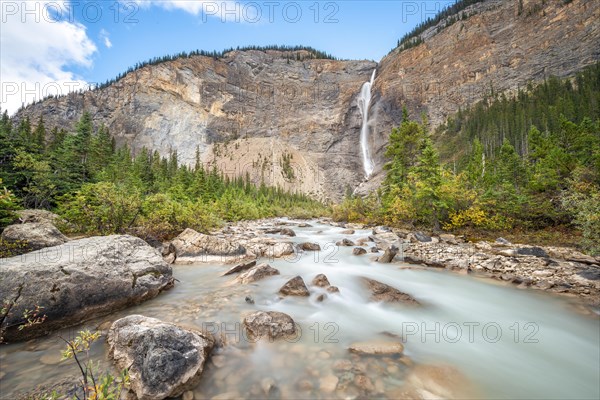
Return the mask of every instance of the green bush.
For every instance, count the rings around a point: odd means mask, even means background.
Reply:
[[[18,218],[14,211],[20,208],[18,205],[18,201],[16,197],[9,190],[2,186],[2,179],[0,179],[0,229],[14,222]]]
[[[72,226],[73,231],[84,233],[97,233],[101,234],[122,233],[133,226],[141,211],[142,202],[140,193],[134,188],[129,188],[109,182],[101,182],[90,184],[85,184],[73,194],[64,196],[58,210],[59,214],[65,218]]]

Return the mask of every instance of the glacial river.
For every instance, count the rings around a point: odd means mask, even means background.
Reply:
[[[370,231],[358,229],[354,235],[341,235],[342,229],[312,222],[312,227],[292,227],[297,235],[293,242],[320,242],[321,252],[307,252],[289,259],[264,260],[282,273],[250,285],[234,284],[235,276],[221,277],[230,265],[173,265],[174,275],[179,281],[173,289],[144,304],[86,323],[83,327],[105,329],[111,321],[126,315],[139,314],[210,330],[226,338],[229,345],[216,351],[212,361],[207,364],[201,384],[194,390],[195,398],[291,398],[355,398],[368,390],[368,398],[396,397],[413,365],[450,365],[474,385],[478,397],[493,399],[600,399],[600,323],[598,318],[577,314],[565,300],[549,295],[437,270],[414,268],[398,264],[379,264],[371,260],[371,254],[353,256],[351,247],[337,247],[332,244],[344,237],[355,239],[369,235]],[[50,336],[23,343],[0,346],[0,398],[10,399],[37,386],[78,374],[72,361],[59,361],[63,343],[58,336],[69,337],[82,328],[76,327]],[[240,324],[244,314],[256,310],[273,310],[290,314],[300,327],[302,334],[293,339],[251,344],[245,340]],[[316,300],[325,290],[309,286],[312,293],[309,298],[279,298],[277,291],[290,278],[300,274],[308,285],[318,273],[324,273],[332,284],[340,289],[340,294],[328,294],[323,303]],[[421,307],[368,302],[369,293],[359,277],[376,279],[411,295],[422,303]],[[404,356],[379,357],[351,355],[346,348],[354,341],[395,340],[404,342]],[[106,345],[102,340],[93,347],[92,356],[107,368]],[[356,385],[356,374],[368,376],[367,389]],[[323,378],[333,376],[334,388],[324,389],[331,381]],[[345,360],[350,361],[353,368],[340,368]],[[245,301],[247,295],[255,301],[253,305]]]

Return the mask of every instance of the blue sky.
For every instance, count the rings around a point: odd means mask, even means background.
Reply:
[[[396,45],[397,40],[423,20],[433,15],[454,1],[314,1],[180,0],[147,1],[143,0],[128,0],[28,1],[26,6],[22,1],[0,0],[2,17],[0,57],[2,88],[1,106],[12,111],[21,104],[30,102],[35,96],[32,91],[38,90],[42,96],[54,82],[100,83],[114,77],[136,63],[153,57],[198,49],[213,50],[249,45],[308,45],[343,59],[370,59],[378,61]],[[42,85],[32,90],[36,83]]]

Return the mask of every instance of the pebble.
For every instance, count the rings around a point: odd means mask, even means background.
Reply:
[[[43,364],[50,365],[55,365],[60,363],[62,359],[62,355],[58,352],[46,352],[40,359],[40,360]]]
[[[183,393],[182,400],[194,400],[194,395],[193,391],[187,391]]]
[[[311,391],[314,387],[313,383],[310,380],[306,379],[301,379],[301,380],[297,382],[296,387],[301,391]]]
[[[344,359],[339,359],[341,360],[337,360],[333,363],[332,368],[335,371],[348,371],[352,369],[352,363],[350,360]]]
[[[221,393],[211,398],[211,400],[238,400],[242,397],[238,392],[232,391],[230,392]]]
[[[332,375],[328,375],[323,377],[319,380],[319,387],[321,392],[326,393],[333,393],[335,390],[337,386],[339,380],[336,376]]]
[[[354,379],[354,383],[358,388],[367,392],[372,392],[376,389],[375,388],[372,382],[367,376],[363,375],[356,375]]]
[[[226,365],[226,360],[224,356],[222,355],[214,355],[216,356],[212,356],[211,359],[212,363],[218,368],[221,368]]]
[[[387,369],[386,367],[387,372],[391,375],[395,375],[396,374],[400,371],[398,367],[395,365],[388,365]]]

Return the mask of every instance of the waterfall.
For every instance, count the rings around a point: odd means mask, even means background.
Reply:
[[[364,170],[367,180],[373,172],[374,168],[374,164],[371,155],[369,145],[369,110],[371,99],[371,87],[375,78],[376,70],[374,70],[369,81],[363,84],[358,101],[358,106],[362,115],[362,123],[360,137],[360,143],[362,154]]]

